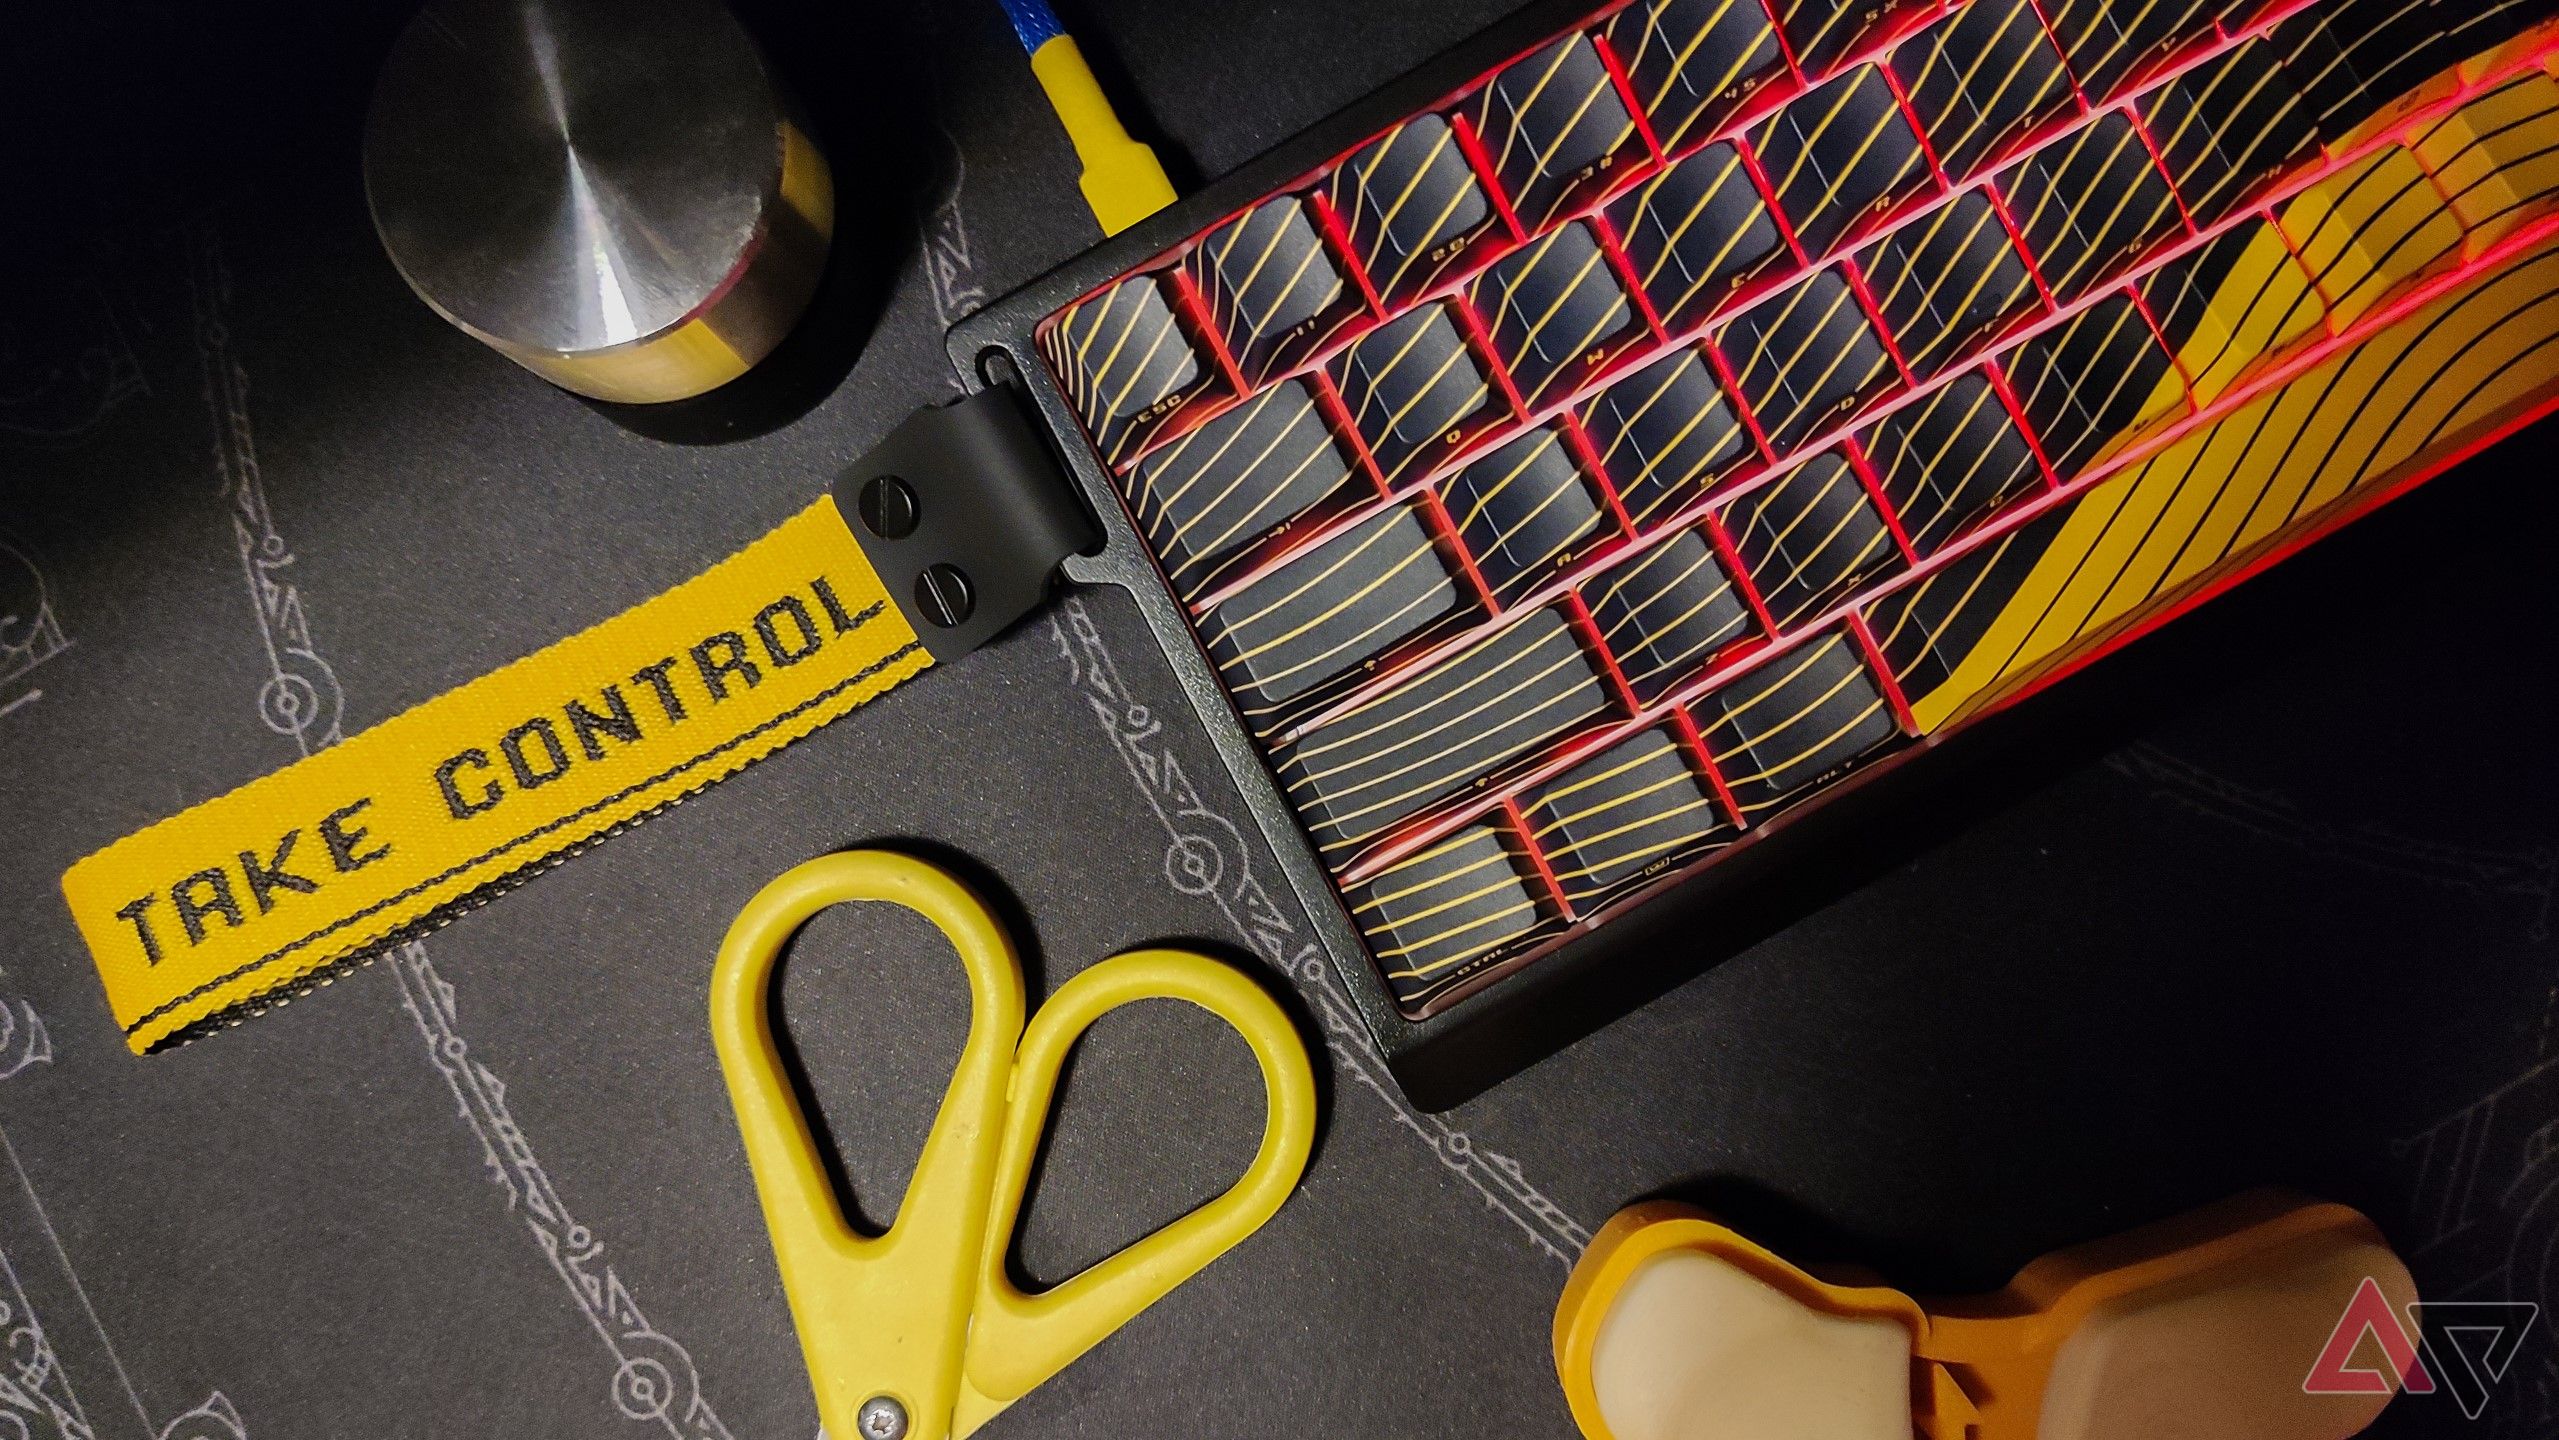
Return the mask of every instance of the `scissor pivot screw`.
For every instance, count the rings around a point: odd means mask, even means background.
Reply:
[[[907,1412],[899,1401],[887,1395],[878,1395],[866,1400],[858,1410],[855,1423],[862,1440],[901,1440],[907,1432],[909,1423]]]

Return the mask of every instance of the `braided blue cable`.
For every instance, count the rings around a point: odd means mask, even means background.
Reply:
[[[1046,42],[1063,34],[1063,26],[1045,0],[998,0],[1026,53],[1034,53]]]

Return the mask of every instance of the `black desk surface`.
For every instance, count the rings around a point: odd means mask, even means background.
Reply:
[[[1247,928],[1234,887],[1266,865],[1125,600],[1083,597],[399,955],[238,1031],[144,1062],[123,1052],[54,886],[78,854],[649,596],[775,524],[911,407],[945,393],[944,324],[1091,242],[1068,155],[993,5],[748,7],[834,153],[855,256],[827,304],[865,343],[845,380],[795,421],[718,443],[653,438],[554,391],[443,325],[393,275],[365,222],[355,147],[365,90],[406,4],[225,8],[104,0],[19,14],[0,83],[0,819],[1,1436],[809,1436],[816,1419],[703,1023],[709,954],[738,903],[808,854],[885,837],[963,862],[1034,934],[1038,985],[1131,943],[1183,936],[1284,964],[1317,1015],[1339,1014],[1283,918]],[[2119,747],[2056,774],[1799,925],[1451,1115],[1417,1115],[1334,1033],[1324,1139],[1304,1189],[1269,1228],[996,1422],[1004,1435],[1567,1435],[1546,1346],[1552,1304],[1575,1248],[1620,1204],[1663,1191],[1707,1200],[1809,1258],[1857,1258],[1916,1288],[1989,1287],[2032,1254],[2268,1182],[2357,1203],[2394,1234],[2432,1297],[2542,1299],[2559,1276],[2559,954],[2550,937],[2559,840],[2547,431],[2396,506],[2227,603],[2264,612],[2253,631],[2200,615],[2195,644],[2263,652],[2139,710]],[[1078,28],[1193,176],[1231,167],[1492,18],[1504,1],[1305,0],[1234,7],[1091,0]],[[1148,1010],[1107,1023],[1080,1059],[1021,1255],[1053,1279],[1221,1187],[1255,1128],[1246,1062],[1210,1025]],[[955,969],[918,924],[831,914],[795,955],[784,998],[829,1125],[873,1219],[891,1212],[965,1019]],[[2559,1357],[2545,1328],[2475,1428],[2441,1398],[2398,1405],[2383,1434],[2554,1434]]]

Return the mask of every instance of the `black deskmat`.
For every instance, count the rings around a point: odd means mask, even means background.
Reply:
[[[2392,1235],[2430,1296],[2541,1299],[2548,1291],[2559,776],[2551,745],[2546,429],[2468,465],[2052,692],[2097,685],[2072,736],[1827,907],[1475,1100],[1433,1117],[1401,1098],[1143,615],[1119,590],[1079,591],[1012,635],[431,937],[239,1030],[145,1061],[125,1053],[55,886],[77,855],[658,593],[780,522],[912,408],[950,393],[944,333],[968,312],[1092,246],[1069,155],[992,5],[882,12],[744,5],[863,207],[806,347],[732,408],[625,421],[548,388],[419,307],[378,250],[358,184],[357,125],[405,3],[241,16],[113,3],[15,14],[0,65],[0,129],[13,183],[0,254],[0,1294],[0,1436],[811,1436],[817,1422],[704,1021],[711,952],[736,907],[789,864],[843,844],[899,843],[964,870],[1032,937],[1035,993],[1120,947],[1178,937],[1263,967],[1325,1043],[1326,1128],[1306,1186],[1270,1226],[996,1421],[988,1435],[1569,1436],[1546,1335],[1567,1260],[1613,1209],[1651,1193],[1696,1198],[1797,1256],[1854,1258],[1916,1289],[1987,1288],[2032,1255],[2271,1182],[2360,1205]],[[1083,6],[1074,21],[1192,181],[1227,173],[1501,18],[1504,7],[1324,1],[1222,11],[1134,1]],[[1249,1151],[1260,1103],[1243,1055],[1212,1023],[1144,1009],[1103,1026],[1073,1080],[1019,1256],[1032,1276],[1060,1277],[1219,1189]],[[888,1219],[966,1021],[956,964],[919,922],[831,914],[799,946],[782,989],[796,1052],[865,1214]],[[2394,1404],[2379,1436],[2550,1435],[2559,1355],[2539,1330],[2472,1423],[2448,1395]],[[2156,652],[2177,687],[2107,680]]]

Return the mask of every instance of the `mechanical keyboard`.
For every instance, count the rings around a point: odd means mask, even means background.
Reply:
[[[2559,48],[2551,0],[1643,0],[1530,14],[956,331],[954,357],[1015,368],[1102,510],[1118,563],[1088,567],[1137,591],[1379,1048],[1426,1104],[1456,1098],[1553,1043],[1529,1037],[1580,971],[1653,963],[1602,943],[1615,930],[1696,948],[1714,910],[1633,926],[1865,783],[2547,410],[2559,397]]]

